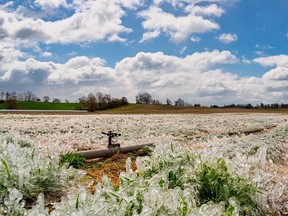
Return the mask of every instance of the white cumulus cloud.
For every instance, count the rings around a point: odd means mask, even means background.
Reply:
[[[228,44],[234,42],[238,40],[238,36],[235,34],[227,33],[226,35],[225,33],[220,35],[216,38],[219,40],[219,41],[225,44]]]
[[[5,72],[0,75],[0,85],[9,88],[13,86],[15,91],[22,92],[28,90],[34,91],[38,97],[42,97],[48,94],[52,97],[66,98],[70,95],[69,100],[74,101],[78,98],[92,92],[102,91],[111,94],[116,97],[126,96],[132,103],[135,99],[135,95],[140,91],[146,91],[163,101],[167,98],[174,100],[180,97],[188,102],[195,103],[200,103],[205,105],[218,104],[220,105],[232,103],[263,103],[286,102],[288,95],[288,72],[286,64],[286,56],[271,56],[264,59],[259,58],[252,61],[266,66],[275,67],[266,72],[262,77],[240,77],[232,72],[227,71],[223,69],[223,65],[228,64],[239,64],[239,59],[229,51],[212,50],[214,51],[196,52],[184,57],[179,57],[171,55],[167,55],[162,52],[151,53],[149,52],[139,52],[135,56],[124,58],[113,67],[106,66],[105,60],[98,57],[77,56],[70,59],[66,63],[43,62],[30,58],[25,61],[19,60],[5,63]],[[265,60],[270,63],[264,64]]]
[[[281,80],[283,81],[284,80],[288,81],[288,67],[283,67],[279,66],[281,67],[277,67],[271,70],[263,75],[263,78],[270,80],[277,80],[281,81]]]
[[[144,19],[142,23],[143,28],[147,31],[143,34],[142,41],[152,39],[159,36],[161,32],[168,36],[173,42],[178,43],[183,41],[189,38],[192,34],[199,33],[204,33],[210,31],[220,29],[219,25],[212,20],[207,19],[201,16],[194,15],[193,13],[187,14],[189,15],[175,16],[174,14],[165,12],[159,7],[151,7],[147,10],[141,11],[138,15]]]
[[[54,21],[47,21],[40,18],[36,18],[28,13],[24,15],[15,11],[10,8],[8,9],[4,7],[0,8],[1,15],[0,38],[8,37],[13,39],[16,44],[28,46],[29,44],[34,45],[40,42],[48,44],[51,43],[64,43],[62,44],[89,42],[106,40],[112,42],[118,41],[123,43],[127,40],[121,35],[131,33],[132,29],[123,25],[122,19],[128,9],[132,9],[141,4],[140,0],[127,1],[113,0],[108,1],[104,0],[74,0],[72,4],[67,5],[65,0],[36,0],[35,4],[48,8],[63,6],[67,6],[71,11],[70,15]]]
[[[46,8],[57,8],[61,6],[67,7],[68,5],[66,1],[67,0],[35,0],[35,2],[34,3],[45,9]]]
[[[209,69],[216,65],[226,64],[233,64],[238,62],[237,58],[228,51],[221,51],[215,50],[211,52],[195,53],[184,58],[181,58],[173,56],[168,56],[161,52],[153,53],[139,53],[134,57],[125,58],[117,64],[115,70],[119,76],[125,77],[125,85],[128,86],[136,92],[140,90],[153,92],[158,95],[164,97],[169,95],[172,97],[176,97],[188,95],[195,97],[195,96],[200,98],[204,93],[198,88],[205,89],[207,86],[207,91],[219,91],[219,88],[215,89],[208,85],[212,82],[217,82],[221,83],[222,87],[226,91],[231,91],[229,82],[233,79],[237,79],[237,76],[220,71],[222,70],[214,71]]]
[[[288,55],[276,55],[274,56],[262,57],[254,59],[253,61],[256,63],[257,63],[263,66],[281,66],[288,67]]]
[[[263,78],[268,80],[283,81],[288,81],[288,55],[274,55],[276,56],[261,57],[253,60],[254,62],[266,67],[275,67],[270,70],[263,75]],[[288,84],[286,83],[284,84],[288,86]]]
[[[61,83],[72,82],[76,84],[80,82],[92,81],[96,83],[101,81],[103,86],[108,80],[112,79],[113,69],[109,68],[110,67],[105,67],[105,61],[100,58],[89,58],[85,56],[78,56],[73,58],[72,58],[64,64],[58,64],[53,72],[48,75],[47,79],[49,83],[57,84]]]
[[[215,4],[210,4],[212,5],[204,6],[198,6],[190,5],[185,8],[185,11],[191,13],[195,15],[206,16],[213,16],[220,17],[224,12],[224,10],[220,7]]]
[[[48,51],[42,53],[43,58],[44,57],[50,57],[54,55],[50,52],[46,52]]]
[[[200,37],[193,36],[189,39],[193,42],[199,42],[201,40]]]

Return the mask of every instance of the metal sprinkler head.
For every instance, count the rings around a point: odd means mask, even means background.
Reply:
[[[108,133],[104,132],[101,133],[108,136],[108,146],[106,147],[111,148],[116,147],[120,147],[120,144],[119,143],[115,144],[112,143],[112,138],[115,137],[121,136],[121,134],[119,133],[115,133],[111,131],[106,132]]]

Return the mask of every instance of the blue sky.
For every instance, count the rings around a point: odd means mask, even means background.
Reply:
[[[39,97],[47,96],[73,101],[82,96],[100,91],[116,97],[126,96],[132,103],[135,99],[135,95],[140,92],[149,92],[155,98],[164,101],[168,98],[175,100],[179,97],[190,103],[200,103],[205,105],[239,103],[288,103],[288,0],[148,0],[44,0],[6,1],[0,0],[0,91],[32,91]]]

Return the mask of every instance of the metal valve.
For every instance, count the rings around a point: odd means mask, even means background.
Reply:
[[[108,136],[108,148],[119,147],[120,147],[120,144],[113,144],[112,142],[112,138],[115,137],[121,136],[121,134],[119,133],[115,133],[111,131],[106,132],[108,133],[104,132],[101,133]]]

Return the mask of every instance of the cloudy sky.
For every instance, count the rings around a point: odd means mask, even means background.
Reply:
[[[47,94],[51,99],[55,97],[75,101],[82,96],[100,91],[116,97],[126,96],[130,102],[135,101],[135,95],[140,92],[149,92],[154,98],[164,101],[167,97],[174,101],[179,97],[190,103],[200,103],[204,105],[240,103],[288,103],[288,0],[128,0],[16,0],[10,1],[0,0],[0,90],[23,92],[29,90],[41,98]]]

